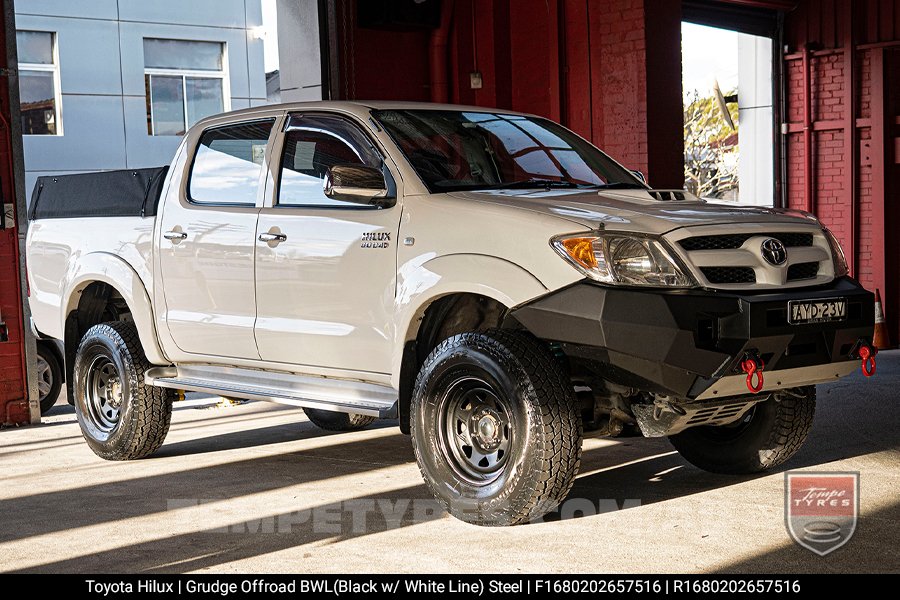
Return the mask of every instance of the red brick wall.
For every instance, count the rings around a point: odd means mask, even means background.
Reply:
[[[787,140],[787,200],[791,207],[806,208],[808,200],[806,164],[804,99],[808,97],[811,104],[812,143],[810,149],[813,159],[811,209],[839,237],[853,266],[854,275],[869,289],[880,289],[890,332],[895,343],[900,337],[900,291],[898,261],[900,242],[894,232],[898,217],[889,198],[898,184],[892,149],[894,143],[893,122],[899,117],[900,59],[891,59],[889,47],[900,39],[900,0],[834,0],[826,2],[805,1],[786,16],[785,37],[790,50],[785,67],[788,133]],[[808,49],[810,89],[806,88],[803,54]]]
[[[592,7],[591,23],[593,96],[591,106],[594,140],[612,157],[633,168],[643,170],[650,178],[647,149],[648,136],[647,115],[646,48],[643,3],[626,0],[613,0],[605,3],[595,3]]]

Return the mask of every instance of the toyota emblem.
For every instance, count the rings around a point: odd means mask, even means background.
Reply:
[[[769,263],[775,266],[783,265],[787,259],[787,252],[784,245],[779,239],[770,238],[763,241],[761,247],[761,252],[764,259]]]

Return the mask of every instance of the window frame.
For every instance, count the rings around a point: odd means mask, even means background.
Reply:
[[[339,210],[386,210],[377,206],[364,205],[345,202],[339,205],[325,204],[280,204],[282,173],[287,146],[287,139],[290,132],[299,130],[312,131],[321,130],[321,127],[313,127],[296,124],[292,125],[292,118],[297,117],[327,117],[341,120],[356,128],[369,143],[373,150],[379,157],[382,163],[382,170],[389,190],[396,189],[396,185],[393,174],[388,165],[388,155],[379,143],[366,129],[361,123],[351,116],[343,113],[319,111],[300,112],[294,111],[285,113],[284,123],[281,129],[279,144],[273,148],[273,156],[277,152],[277,168],[273,169],[274,175],[272,194],[272,205],[266,208],[286,210]]]
[[[56,127],[56,133],[38,134],[23,132],[23,135],[32,136],[64,136],[60,67],[59,63],[58,34],[56,31],[52,31],[33,29],[16,29],[16,35],[20,32],[41,33],[45,33],[51,35],[51,50],[52,64],[18,62],[17,66],[19,76],[24,71],[35,71],[45,73],[49,72],[53,74],[54,96]]]
[[[191,207],[228,208],[260,209],[260,195],[265,192],[266,180],[269,168],[269,163],[273,142],[278,131],[279,116],[261,116],[259,117],[240,121],[212,124],[199,132],[189,145],[193,145],[193,151],[187,166],[187,175],[184,179],[183,197]],[[207,202],[195,200],[191,194],[191,185],[194,173],[194,167],[200,148],[200,142],[206,133],[213,130],[234,127],[238,127],[267,122],[271,123],[271,127],[267,141],[263,162],[260,169],[256,200],[252,203]]]
[[[188,122],[188,104],[186,84],[186,78],[205,79],[216,79],[222,82],[223,112],[231,111],[231,100],[230,79],[228,55],[228,42],[219,40],[205,40],[177,38],[177,41],[209,43],[215,43],[221,46],[222,69],[218,70],[148,67],[144,58],[145,65],[143,69],[145,84],[145,91],[149,108],[148,137],[171,137],[179,134],[156,134],[152,90],[152,77],[156,76],[181,77],[182,101],[182,106],[184,121],[184,129],[185,135],[191,126]],[[144,37],[141,41],[149,39],[156,40],[169,38]]]

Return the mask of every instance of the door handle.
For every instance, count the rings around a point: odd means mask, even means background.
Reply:
[[[283,242],[287,240],[287,235],[280,233],[263,233],[259,234],[258,239],[259,241],[269,243],[279,243]]]
[[[183,240],[187,238],[187,233],[179,231],[173,231],[168,231],[163,234],[164,238],[171,241],[179,241]]]

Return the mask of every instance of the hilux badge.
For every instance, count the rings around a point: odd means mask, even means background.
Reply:
[[[770,264],[777,266],[783,265],[787,259],[787,253],[784,244],[779,240],[774,238],[770,238],[763,241],[761,247],[762,256]]]
[[[367,232],[362,235],[361,244],[360,248],[389,248],[391,232]]]

